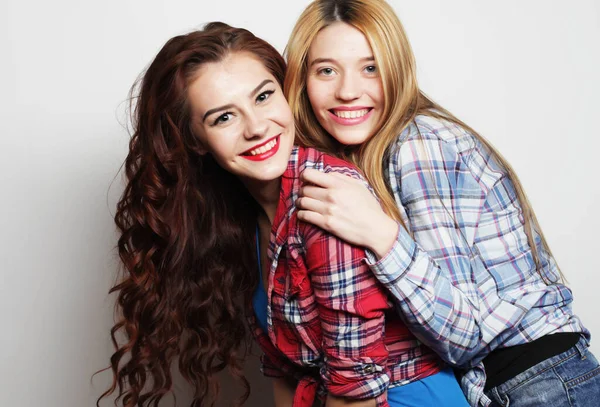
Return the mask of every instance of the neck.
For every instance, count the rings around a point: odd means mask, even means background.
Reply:
[[[276,212],[278,203],[281,184],[281,178],[276,179],[268,182],[258,182],[251,180],[244,180],[243,182],[250,193],[257,202],[260,205],[269,221],[269,224],[272,225]]]

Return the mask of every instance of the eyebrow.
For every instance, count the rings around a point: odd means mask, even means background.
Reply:
[[[311,60],[310,66],[312,66],[319,63],[333,63],[338,62],[334,59],[328,58],[317,58],[312,61]],[[364,57],[360,59],[360,62],[368,62],[375,61],[375,59],[372,55],[368,57]]]
[[[252,97],[253,96],[264,86],[269,83],[273,83],[273,81],[269,79],[265,79],[254,89],[249,93],[248,97]]]
[[[217,112],[228,109],[232,108],[235,106],[232,104],[228,104],[215,108],[211,109],[206,112],[203,117],[202,122],[205,122],[207,117]],[[251,91],[248,95],[249,98],[254,96],[259,90],[267,84],[269,83],[273,83],[273,81],[269,79],[265,79],[256,87]]]
[[[235,106],[232,104],[228,104],[212,109],[208,110],[203,117],[202,122],[205,122],[207,117],[215,113],[220,111],[229,109]]]

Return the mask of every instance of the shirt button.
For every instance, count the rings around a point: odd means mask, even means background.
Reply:
[[[374,369],[373,365],[368,365],[366,366],[365,366],[363,370],[365,374],[366,373],[369,374],[373,373]]]

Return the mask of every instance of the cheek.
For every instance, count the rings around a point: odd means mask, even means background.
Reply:
[[[208,153],[211,154],[215,161],[216,161],[223,166],[222,164],[227,161],[226,158],[226,154],[225,154],[221,145],[209,144],[207,144],[206,147]]]
[[[383,86],[381,82],[381,80],[377,80],[377,81],[371,84],[371,98],[377,103],[382,105],[384,101],[384,95]]]
[[[315,109],[324,108],[328,98],[329,92],[327,84],[323,82],[309,79],[307,82],[307,93],[311,106]]]
[[[294,121],[293,114],[289,105],[285,99],[283,99],[282,103],[278,104],[277,107],[272,110],[272,114],[271,119],[278,124],[283,127],[293,127]]]
[[[205,134],[200,140],[207,153],[211,154],[215,160],[221,164],[227,161],[235,151],[236,136],[234,136],[235,130],[233,127],[226,132],[223,131]]]

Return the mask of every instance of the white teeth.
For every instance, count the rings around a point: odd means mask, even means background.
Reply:
[[[359,110],[346,111],[338,110],[334,110],[334,113],[337,117],[350,119],[354,118],[358,118],[362,117],[368,113],[369,109],[363,109]]]
[[[255,156],[253,155],[263,154],[268,151],[270,150],[276,145],[277,141],[274,139],[265,145],[250,151],[250,155]]]

